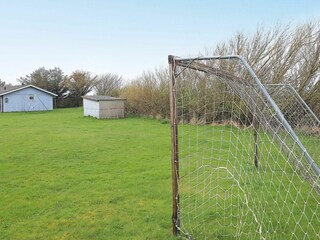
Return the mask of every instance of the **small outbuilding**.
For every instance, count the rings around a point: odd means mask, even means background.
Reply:
[[[124,104],[126,100],[121,98],[117,98],[108,96],[95,95],[97,96],[82,96],[83,100],[84,116],[91,116],[97,118],[123,118],[124,116]]]
[[[53,110],[54,99],[57,95],[53,93],[32,85],[22,85],[18,86],[10,86],[0,87],[0,112],[13,112],[34,111],[44,111]]]

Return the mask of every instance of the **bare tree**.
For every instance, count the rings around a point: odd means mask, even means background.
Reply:
[[[319,117],[320,115],[320,22],[307,23],[292,27],[278,25],[268,31],[263,28],[259,28],[252,34],[238,33],[228,41],[223,42],[216,47],[213,51],[206,51],[205,55],[223,55],[234,54],[241,55],[246,59],[262,82],[263,84],[272,83],[280,83],[291,84],[307,102]],[[160,108],[167,105],[168,79],[166,71],[162,70],[155,70],[144,74],[131,83],[122,88],[121,93],[127,100],[128,110],[135,114],[150,115],[158,115],[167,116],[168,109]],[[236,61],[219,61],[215,67],[220,67],[224,70],[234,74],[238,72],[239,68]],[[219,102],[219,86],[212,85],[208,91],[214,92],[215,102]],[[194,87],[201,92],[203,87],[201,82],[196,82],[196,86],[189,86],[191,90]],[[242,78],[246,79],[250,77],[247,72],[242,72]]]
[[[162,118],[169,118],[169,90],[168,73],[166,69],[156,69],[153,71],[145,72],[134,81],[128,84],[121,89],[121,96],[127,99],[127,103],[126,107],[128,112],[132,114],[152,116]]]
[[[241,55],[247,60],[263,83],[290,83],[308,103],[313,106],[318,106],[319,87],[318,83],[320,80],[320,21],[316,22],[303,24],[294,27],[286,26],[276,26],[273,30],[266,31],[260,27],[251,37],[243,33],[237,33],[230,41],[219,44],[213,52],[214,55],[219,55],[234,54]],[[236,71],[236,64],[230,64],[227,66],[219,66],[228,71]],[[211,55],[207,50],[207,55]],[[320,116],[320,111],[316,113]],[[316,107],[315,111],[320,108]]]
[[[4,87],[6,84],[4,80],[3,82],[0,78],[0,87]]]
[[[67,88],[68,88],[69,92],[69,97],[74,98],[75,104],[77,106],[81,106],[82,102],[82,98],[80,98],[90,92],[93,88],[96,82],[97,76],[93,76],[90,72],[78,70],[72,73],[69,78],[66,79],[64,83]]]
[[[94,89],[97,95],[107,95],[115,97],[119,96],[121,85],[122,87],[122,77],[116,74],[108,73],[98,76],[97,81],[94,87]]]

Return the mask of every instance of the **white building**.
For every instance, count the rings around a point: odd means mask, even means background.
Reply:
[[[123,118],[124,116],[124,103],[126,100],[124,99],[107,96],[101,96],[97,95],[95,96],[82,96],[83,100],[84,116],[91,116],[97,118]]]

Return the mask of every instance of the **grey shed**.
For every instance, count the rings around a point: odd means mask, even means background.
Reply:
[[[84,116],[91,116],[97,118],[123,118],[124,116],[124,103],[126,100],[121,98],[117,98],[108,96],[94,95],[96,96],[82,96],[83,100]]]

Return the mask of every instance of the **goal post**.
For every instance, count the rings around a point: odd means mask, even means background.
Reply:
[[[320,122],[296,92],[290,87],[263,85],[247,62],[239,55],[209,57],[181,58],[169,55],[170,81],[170,101],[172,156],[172,170],[173,234],[181,234],[190,239],[197,238],[212,238],[263,239],[268,238],[311,239],[320,237],[317,225],[320,221],[320,191],[319,148],[314,148],[315,144],[320,144]],[[315,149],[309,152],[309,148]],[[294,115],[299,112],[299,116]]]
[[[170,113],[171,131],[172,153],[172,190],[173,194],[172,195],[173,211],[172,215],[173,229],[173,234],[176,235],[179,233],[179,220],[178,216],[179,196],[178,187],[179,173],[178,150],[178,128],[176,114],[176,107],[175,88],[176,90],[175,81],[176,69],[174,63],[174,57],[169,55],[168,59],[170,67],[169,72],[171,80],[170,83]]]

